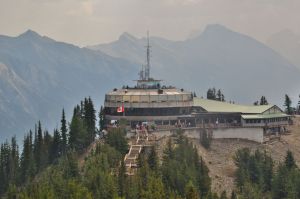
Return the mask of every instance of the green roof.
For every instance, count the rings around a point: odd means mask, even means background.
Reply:
[[[258,114],[248,115],[242,115],[242,118],[245,119],[259,119],[274,118],[278,118],[287,117],[288,115],[284,113],[277,113],[273,114],[268,114],[266,115],[262,114],[256,115]]]
[[[204,109],[208,112],[215,112],[232,113],[236,113],[255,114],[260,114],[266,111],[274,106],[275,105],[256,105],[258,106],[250,105],[245,105],[231,104],[227,102],[222,102],[214,100],[209,100],[195,97],[193,98],[194,102],[194,106],[202,107]]]

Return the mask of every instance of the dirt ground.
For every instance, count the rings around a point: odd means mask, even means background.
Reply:
[[[196,139],[191,140],[197,148],[199,153],[205,161],[210,171],[210,176],[212,180],[212,190],[220,194],[224,189],[229,195],[234,188],[234,175],[236,168],[233,159],[235,152],[239,149],[247,147],[254,151],[257,149],[266,150],[272,157],[276,165],[284,160],[287,150],[291,150],[298,165],[300,166],[300,117],[296,117],[294,120],[294,125],[289,127],[290,133],[282,135],[280,139],[275,139],[271,140],[266,143],[262,144],[250,141],[239,139],[219,139],[213,140],[209,151],[202,147],[198,140]],[[160,140],[157,144],[159,153],[157,154],[161,155],[164,148],[169,137],[164,137],[166,138]]]
[[[300,167],[300,117],[296,117],[294,120],[294,125],[290,126],[290,134],[282,135],[280,139],[275,139],[263,144],[258,143],[244,140],[230,139],[225,139],[213,140],[211,147],[208,151],[200,145],[198,140],[193,140],[193,142],[198,149],[199,154],[203,157],[210,170],[210,175],[212,179],[212,190],[220,194],[225,189],[227,193],[231,193],[232,189],[234,189],[234,173],[236,169],[233,159],[235,152],[239,149],[246,147],[250,148],[254,152],[256,149],[265,150],[271,155],[277,166],[279,162],[285,161],[284,160],[287,150],[293,151],[295,160]]]

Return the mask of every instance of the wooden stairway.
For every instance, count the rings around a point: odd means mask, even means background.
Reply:
[[[125,165],[126,169],[126,174],[129,175],[134,175],[137,170],[138,166],[138,159],[139,155],[141,152],[143,147],[145,146],[149,146],[148,139],[149,141],[149,136],[148,132],[146,128],[145,128],[141,130],[136,129],[136,140],[130,145],[130,149],[128,153],[125,155],[124,160]]]

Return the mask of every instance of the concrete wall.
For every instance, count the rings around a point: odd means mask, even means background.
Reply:
[[[263,142],[263,129],[261,128],[229,128],[227,129],[214,129],[213,132],[213,138],[217,139],[220,138],[234,138],[245,139],[255,141],[261,143]]]
[[[218,129],[214,129],[213,132],[213,139],[224,139],[229,138],[240,139],[244,139],[253,141],[261,143],[263,142],[263,129],[261,128],[220,128]],[[185,135],[190,138],[200,138],[200,129],[190,128],[192,129],[185,129],[184,132]]]

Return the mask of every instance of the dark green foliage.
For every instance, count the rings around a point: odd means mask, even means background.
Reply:
[[[288,149],[285,160],[285,165],[289,170],[295,167],[296,167],[296,165],[292,152],[289,150]]]
[[[284,105],[286,108],[286,113],[288,114],[292,114],[293,111],[291,106],[292,102],[289,96],[286,94],[285,97]]]
[[[118,194],[118,181],[116,176],[111,174],[111,172],[118,168],[121,157],[121,154],[113,148],[107,145],[98,145],[94,153],[88,159],[84,167],[83,175],[83,179],[84,183],[92,193],[94,198],[115,198]]]
[[[20,172],[19,163],[19,155],[18,146],[16,142],[16,137],[12,137],[10,144],[7,140],[5,143],[1,144],[0,153],[0,196],[5,193],[8,188],[13,185],[17,185],[19,182],[19,176]]]
[[[33,149],[35,162],[36,163],[36,167],[37,171],[41,171],[44,165],[43,154],[43,134],[40,120],[38,123],[38,126],[39,127],[35,128],[35,136]]]
[[[55,128],[53,135],[53,140],[50,147],[49,160],[50,163],[52,163],[59,158],[62,153],[63,149],[63,142],[60,135],[59,131],[56,129]]]
[[[123,160],[121,160],[121,165],[118,172],[118,186],[119,194],[122,198],[125,194],[126,180],[126,169],[125,164]]]
[[[65,112],[63,108],[62,112],[61,125],[60,131],[61,133],[61,144],[60,142],[61,152],[64,153],[65,153],[67,149],[67,124],[65,116]],[[57,134],[56,136],[58,136]]]
[[[73,116],[70,125],[69,138],[67,138],[67,132],[65,116],[63,109],[60,132],[56,128],[51,135],[47,130],[43,130],[40,121],[36,126],[34,134],[30,131],[24,138],[22,154],[19,158],[18,146],[14,137],[10,143],[6,142],[1,145],[0,152],[0,197],[25,199],[46,198],[50,199],[71,198],[77,199],[82,198],[122,198],[133,199],[172,198],[176,199],[189,198],[208,198],[217,199],[216,194],[211,193],[210,186],[210,179],[208,175],[208,169],[202,159],[198,155],[197,151],[180,130],[168,143],[161,165],[155,147],[146,149],[140,154],[138,168],[134,176],[127,176],[124,161],[124,155],[129,151],[124,129],[120,128],[110,130],[104,143],[98,144],[92,152],[82,160],[82,154],[93,140],[95,132],[95,114],[91,100],[88,98],[75,107]],[[77,164],[80,156],[80,164]]]
[[[200,199],[199,195],[197,190],[191,181],[186,185],[185,191],[185,195],[187,199]]]
[[[275,173],[273,170],[273,162],[272,158],[264,153],[257,151],[253,154],[251,154],[249,149],[242,149],[237,152],[235,158],[235,162],[238,168],[236,174],[236,182],[239,189],[239,193],[242,198],[249,198],[253,199],[260,198],[286,199],[295,198],[300,198],[300,172],[295,163],[292,153],[289,150],[287,153],[284,164],[280,164]]]
[[[208,132],[207,129],[201,129],[200,138],[200,142],[203,147],[207,149],[209,149],[212,141],[212,137],[211,136]]]
[[[152,147],[148,158],[148,164],[150,168],[151,169],[155,171],[157,171],[159,167],[159,161],[156,150],[156,147]]]
[[[210,179],[208,175],[208,169],[202,159],[199,159],[196,149],[192,145],[185,137],[177,136],[178,139],[175,149],[172,145],[171,141],[169,141],[167,146],[163,160],[162,167],[162,177],[164,183],[168,189],[175,190],[183,197],[185,196],[185,188],[190,181],[196,188],[199,195],[203,196],[207,195],[210,190]]]
[[[221,90],[222,89],[218,89],[218,90],[217,92],[215,88],[209,88],[207,92],[207,99],[221,101],[225,101],[225,97]]]
[[[249,149],[247,148],[243,148],[245,149],[238,150],[234,158],[235,163],[238,168],[236,172],[236,183],[238,187],[241,191],[242,190],[245,184],[249,182],[250,183],[260,185],[259,187],[264,191],[269,191],[271,188],[271,183],[273,175],[273,162],[272,157],[268,156],[266,152],[262,153],[261,152],[257,150],[254,154],[251,154]]]
[[[93,103],[90,97],[89,98],[85,98],[84,103],[84,112],[83,116],[84,120],[84,124],[86,128],[87,132],[86,142],[87,142],[86,146],[93,142],[96,134],[96,126],[95,128],[96,122],[96,111],[95,111]]]
[[[114,129],[110,129],[105,139],[108,144],[113,147],[117,149],[121,154],[125,155],[127,153],[128,149],[128,145],[127,141],[125,137],[126,133],[124,129],[120,128],[112,128]]]
[[[99,127],[100,133],[103,129],[104,131],[105,125],[105,115],[103,106],[101,106],[99,113]]]
[[[21,164],[21,182],[25,182],[32,179],[34,176],[36,172],[36,168],[33,150],[33,145],[32,140],[33,142],[32,136],[32,132],[30,131],[28,135],[25,136],[23,146],[23,152],[20,160]]]
[[[96,128],[95,126],[96,118],[94,106],[92,101],[91,98],[85,98],[80,104],[80,106],[78,105],[74,108],[73,115],[70,126],[69,137],[69,146],[71,149],[75,149],[76,151],[81,152],[93,142],[96,134]]]
[[[69,145],[70,149],[73,149],[82,153],[86,145],[87,131],[86,127],[84,126],[84,122],[82,118],[81,117],[79,110],[77,109],[78,107],[74,109],[74,112],[72,120],[70,125],[69,140]]]
[[[260,103],[258,104],[263,105],[268,105],[268,102],[265,96],[262,96],[260,100]]]

